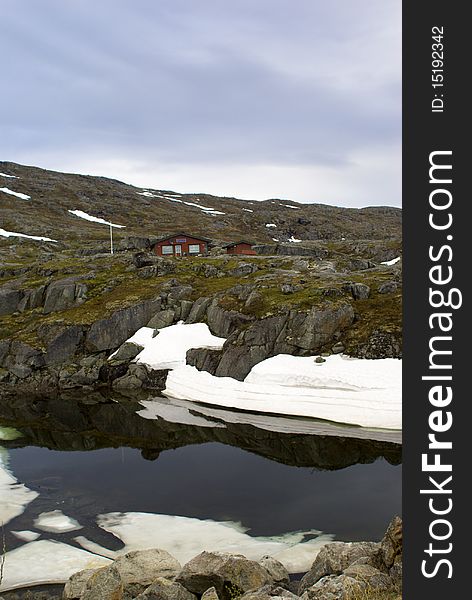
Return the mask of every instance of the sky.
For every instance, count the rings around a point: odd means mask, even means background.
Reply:
[[[0,0],[0,159],[61,171],[107,176],[142,187],[238,197],[248,199],[284,198],[302,202],[318,202],[344,206],[401,205],[401,1],[393,0]]]

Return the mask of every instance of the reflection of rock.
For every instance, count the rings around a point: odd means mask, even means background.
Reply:
[[[11,447],[36,446],[65,450],[91,450],[108,447],[125,446],[141,449],[147,456],[152,457],[165,450],[209,442],[217,442],[247,450],[284,464],[332,470],[359,463],[370,463],[382,456],[393,465],[401,461],[401,446],[392,443],[343,437],[340,429],[340,436],[300,434],[262,429],[247,423],[223,421],[225,411],[216,412],[218,421],[214,416],[215,427],[211,427],[211,418],[200,425],[167,422],[163,418],[151,419],[143,418],[136,413],[143,407],[119,397],[119,403],[97,393],[88,395],[87,403],[71,393],[56,397],[40,397],[11,396],[0,402],[0,416],[3,422],[13,425],[21,424],[22,438],[3,443]],[[194,415],[198,415],[198,406],[195,410]],[[229,419],[233,413],[228,412]]]

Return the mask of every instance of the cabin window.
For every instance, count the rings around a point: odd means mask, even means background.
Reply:
[[[173,246],[171,245],[163,245],[162,248],[162,254],[165,255],[173,254]]]
[[[200,253],[200,245],[198,244],[190,244],[189,247],[189,253],[192,254],[196,254]]]

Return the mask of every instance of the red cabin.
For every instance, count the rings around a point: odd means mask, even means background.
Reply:
[[[179,233],[157,240],[153,247],[153,251],[158,255],[163,257],[176,256],[194,256],[207,254],[208,250],[208,245],[211,240],[206,238],[191,236],[184,233]]]
[[[227,254],[250,255],[257,255],[256,251],[252,248],[253,244],[245,241],[239,241],[237,242],[233,242],[224,246],[226,249]]]

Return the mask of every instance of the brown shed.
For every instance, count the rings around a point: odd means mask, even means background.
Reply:
[[[194,256],[207,254],[208,250],[208,245],[211,240],[202,237],[194,236],[183,233],[179,233],[159,239],[153,246],[153,251],[159,256],[167,257],[170,256]]]
[[[252,248],[253,244],[249,242],[245,241],[237,241],[239,242],[234,242],[227,244],[223,246],[226,250],[227,254],[250,255],[257,255],[256,251]]]

